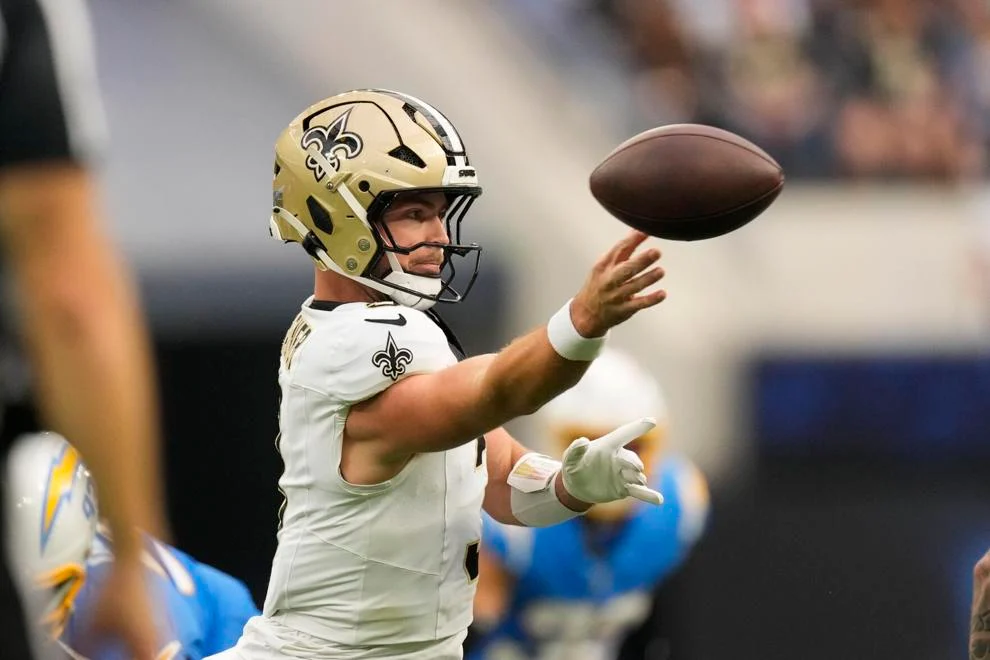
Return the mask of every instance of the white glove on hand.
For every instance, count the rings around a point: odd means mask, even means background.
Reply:
[[[579,437],[563,453],[561,470],[564,488],[574,497],[587,503],[605,503],[631,496],[648,503],[661,505],[664,497],[658,492],[647,487],[643,463],[635,453],[625,448],[626,444],[648,432],[656,425],[655,419],[647,417],[624,425],[594,441]]]

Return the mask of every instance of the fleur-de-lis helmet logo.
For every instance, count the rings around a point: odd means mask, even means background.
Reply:
[[[358,134],[347,131],[347,122],[352,109],[348,109],[327,126],[313,126],[304,132],[300,144],[305,151],[315,144],[334,170],[338,170],[341,157],[350,159],[360,154],[363,148],[363,140]],[[317,181],[322,181],[327,173],[322,161],[309,155],[306,160],[306,167],[312,171]]]
[[[413,353],[409,350],[405,348],[398,348],[390,332],[387,338],[387,343],[385,349],[375,352],[372,357],[372,361],[375,366],[381,369],[384,376],[396,380],[406,372],[406,368],[413,360]]]

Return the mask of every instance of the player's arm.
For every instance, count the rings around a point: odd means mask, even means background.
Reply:
[[[990,655],[990,550],[977,563],[974,568],[973,597],[969,643],[969,660],[982,660]]]
[[[532,413],[560,392],[574,385],[581,378],[601,341],[596,340],[640,310],[656,305],[666,297],[662,290],[636,295],[663,277],[663,270],[655,265],[661,254],[654,247],[634,254],[647,235],[635,231],[610,249],[594,266],[584,286],[564,311],[548,323],[517,339],[499,353],[470,358],[440,371],[407,377],[371,399],[352,406],[345,423],[345,442],[364,443],[381,461],[401,463],[413,454],[454,448],[519,416]],[[567,325],[563,341],[558,338],[556,350],[549,333],[557,335],[562,323]],[[562,350],[575,360],[565,358],[558,350]]]
[[[110,521],[119,557],[138,556],[142,547],[137,527],[162,531],[156,428],[157,421],[147,340],[132,285],[98,220],[92,180],[83,168],[66,162],[7,167],[0,172],[0,237],[11,272],[25,328],[24,340],[31,355],[40,407],[47,426],[69,438],[79,448],[93,472],[99,492],[101,513]]]
[[[512,512],[512,489],[507,480],[513,468],[530,451],[513,438],[504,428],[500,427],[484,435],[486,439],[486,458],[488,473],[488,482],[483,503],[484,510],[493,518],[502,524],[523,525]],[[561,473],[557,472],[553,482],[557,497],[563,505],[575,512],[583,512],[589,509],[591,505],[575,498],[564,488]]]
[[[146,338],[127,277],[97,220],[92,180],[82,164],[99,140],[101,121],[94,58],[85,5],[81,0],[61,0],[57,3],[26,0],[4,15],[4,60],[0,75],[0,239],[23,315],[26,343],[36,380],[36,397],[47,425],[63,434],[81,450],[95,477],[103,510],[118,540],[119,559],[108,579],[112,595],[98,605],[100,623],[126,637],[133,655],[148,658],[154,653],[154,637],[140,559],[141,545],[136,526],[163,533],[154,403]]]
[[[651,418],[642,418],[628,423],[597,439],[578,438],[565,450],[561,461],[524,449],[501,428],[490,434],[492,445],[489,455],[489,479],[483,506],[492,517],[507,524],[542,527],[556,524],[588,510],[592,504],[616,501],[631,496],[651,504],[660,505],[664,500],[660,493],[648,487],[642,460],[624,446],[652,429],[657,422]]]

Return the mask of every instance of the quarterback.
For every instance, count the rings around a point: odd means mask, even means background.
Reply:
[[[576,517],[594,505],[631,496],[660,505],[662,496],[648,487],[639,456],[623,446],[655,425],[651,418],[633,420],[599,440],[577,439],[558,460],[526,450],[501,427],[506,421],[533,412],[578,381],[602,348],[609,329],[665,299],[663,290],[644,291],[663,277],[657,248],[639,249],[647,236],[633,231],[595,262],[583,286],[549,321],[497,353],[460,360],[459,343],[431,308],[436,302],[459,302],[474,282],[481,247],[461,242],[461,222],[482,189],[459,134],[444,114],[417,98],[389,90],[356,90],[323,100],[296,117],[276,141],[271,236],[300,244],[316,265],[315,288],[285,335],[280,357],[280,432],[277,445],[285,466],[278,484],[284,496],[275,555],[263,614],[250,620],[235,648],[219,655],[225,659],[308,658],[383,658],[437,660],[461,658],[477,581],[483,508],[498,522],[545,527]]]

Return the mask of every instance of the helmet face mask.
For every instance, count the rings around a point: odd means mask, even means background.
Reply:
[[[404,305],[424,309],[438,302],[457,302],[464,298],[476,279],[481,247],[460,242],[461,224],[472,203],[481,193],[475,170],[453,125],[437,110],[414,97],[386,90],[355,90],[321,101],[300,114],[277,140],[271,236],[281,241],[300,243],[321,270],[331,270],[385,294]],[[398,246],[381,220],[386,210],[401,193],[437,193],[445,193],[450,203],[445,219],[450,244],[426,243]],[[440,279],[404,272],[397,257],[426,246],[442,249],[444,258]],[[466,260],[467,268],[458,268],[460,260]]]
[[[446,303],[457,303],[465,298],[476,280],[480,264],[481,246],[474,244],[461,244],[460,237],[462,222],[477,196],[461,194],[455,196],[442,189],[419,189],[414,191],[399,191],[380,195],[369,209],[369,222],[377,235],[379,250],[370,264],[365,277],[391,286],[412,296],[419,296],[430,283],[419,282],[419,289],[402,284],[408,278],[435,279],[435,302]],[[427,194],[439,192],[447,194],[449,204],[443,218],[449,242],[422,241],[411,245],[401,245],[392,234],[383,218],[393,203],[407,194]],[[423,248],[439,249],[443,255],[439,278],[431,278],[405,273],[396,263],[398,255],[409,255]],[[458,274],[458,264],[464,265],[464,269]],[[407,277],[395,277],[400,273]]]

